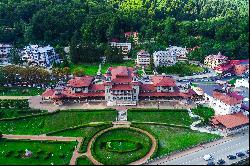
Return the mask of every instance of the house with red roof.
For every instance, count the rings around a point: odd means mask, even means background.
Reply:
[[[155,100],[178,99],[184,99],[191,98],[192,94],[187,91],[180,91],[177,85],[175,80],[169,77],[161,75],[162,76],[155,76],[151,77],[149,82],[143,84],[140,80],[137,70],[131,67],[119,66],[117,67],[109,67],[107,71],[103,80],[97,84],[94,77],[90,76],[76,77],[68,81],[67,85],[64,87],[52,89],[47,89],[42,95],[43,101],[54,101],[55,103],[59,101],[63,103],[74,100],[90,101],[95,100],[102,101],[106,101],[108,106],[119,105],[136,105],[139,100]]]
[[[226,64],[228,61],[228,57],[227,57],[223,55],[219,52],[218,54],[214,55],[207,55],[209,56],[205,57],[204,64],[206,66],[213,69],[218,66],[222,64]]]
[[[134,43],[138,44],[139,40],[139,33],[137,32],[125,32],[124,35],[126,39],[127,37],[127,41],[131,36],[133,39]]]
[[[241,112],[242,99],[241,96],[231,93],[225,92],[221,90],[214,90],[211,96],[207,97],[210,98],[207,100],[210,107],[214,109],[215,111],[215,115],[224,115],[236,113]]]
[[[241,113],[237,113],[225,115],[219,115],[212,117],[212,119],[210,121],[212,125],[223,132],[227,135],[230,135],[241,131],[249,128],[249,118],[242,113],[240,112]]]

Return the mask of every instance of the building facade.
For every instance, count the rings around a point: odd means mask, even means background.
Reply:
[[[177,60],[177,56],[174,52],[164,51],[156,51],[158,52],[154,52],[153,55],[153,59],[155,67],[162,66],[171,66],[176,64]]]
[[[150,61],[151,57],[150,59],[150,54],[144,50],[142,50],[138,52],[137,54],[137,58],[136,62],[137,60],[137,65],[140,66],[149,66],[150,65]]]
[[[241,111],[242,100],[233,96],[234,95],[230,95],[230,93],[228,93],[220,91],[214,90],[212,96],[207,95],[206,94],[205,99],[208,103],[209,107],[213,108],[215,112],[215,115],[225,115],[230,114],[242,112]]]
[[[114,42],[110,42],[110,45],[113,47],[117,47],[117,48],[122,50],[122,54],[125,55],[127,55],[130,51],[132,47],[131,43],[124,43]]]
[[[138,44],[139,42],[139,33],[137,32],[125,32],[124,35],[127,40],[128,40],[131,36],[135,44]]]
[[[105,75],[103,80],[97,84],[95,82],[95,78],[90,76],[81,77],[77,77],[68,81],[68,83],[66,87],[51,89],[47,89],[42,95],[43,101],[51,101],[57,104],[61,104],[65,102],[70,102],[74,100],[85,101],[105,101],[108,106],[121,105],[135,105],[141,100],[158,100],[181,99],[186,99],[191,97],[189,91],[183,91],[179,89],[176,83],[172,78],[165,76],[152,76],[149,82],[145,83],[141,82],[139,77],[137,71],[131,67],[117,66],[119,67],[110,67],[107,71]]]
[[[29,65],[45,67],[46,68],[52,67],[53,63],[60,63],[59,55],[55,53],[55,52],[54,48],[49,45],[44,47],[36,45],[28,45],[30,46],[26,46],[21,52],[21,59]]]
[[[0,63],[8,63],[9,59],[8,61],[8,55],[9,55],[12,48],[12,45],[8,44],[0,44]]]
[[[166,52],[167,51],[171,54],[177,55],[176,56],[178,60],[183,60],[187,59],[187,54],[188,52],[185,46],[185,48],[182,47],[172,46],[168,48],[166,48]]]
[[[228,58],[227,57],[223,55],[219,52],[217,55],[210,55],[206,57],[205,56],[204,65],[206,66],[213,69],[218,66],[222,64],[226,64],[228,62]]]

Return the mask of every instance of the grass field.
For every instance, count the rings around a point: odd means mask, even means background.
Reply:
[[[26,87],[0,87],[0,96],[34,96],[39,95],[44,92],[44,89],[40,88]]]
[[[71,64],[70,67],[70,72],[72,73],[77,70],[83,70],[85,75],[89,75],[93,76],[96,75],[99,67],[99,63],[94,63],[92,64],[79,64],[75,65]],[[125,61],[122,63],[106,63],[103,65],[102,66],[101,73],[104,74],[110,66],[122,66],[133,67],[135,66],[135,62],[133,60],[131,61]]]
[[[153,110],[154,109],[147,110],[139,109],[137,110],[129,110],[128,113],[128,119],[129,121],[144,122],[153,122],[162,123],[179,125],[183,125],[187,126],[191,125],[192,121],[188,114],[187,110],[162,110],[158,111],[157,109]]]
[[[81,157],[80,156],[77,160],[77,165],[95,165],[85,156]]]
[[[76,147],[76,142],[64,142],[40,141],[18,140],[10,140],[2,139],[0,142],[0,154],[1,152],[0,159],[0,165],[2,164],[15,165],[51,165],[52,163],[55,165],[68,165],[73,153],[74,147],[75,145]],[[25,151],[26,149],[32,152],[32,153],[31,157],[24,157]]]
[[[194,74],[192,73],[200,73],[205,71],[205,69],[199,66],[192,64],[181,62],[179,62],[172,66],[160,67],[158,67],[157,71],[160,73],[170,74],[174,74],[182,76],[189,76]]]
[[[63,111],[52,114],[40,116],[36,116],[25,118],[10,120],[1,120],[0,123],[0,131],[1,131],[6,134],[42,134],[67,128],[80,125],[91,122],[97,122],[114,121],[116,116],[116,112],[111,110],[104,111],[104,110],[95,111],[93,110],[91,111],[70,110],[66,111]]]
[[[213,109],[212,108],[199,106],[200,107],[198,107],[194,109],[192,109],[192,111],[193,113],[198,115],[203,118],[205,123],[208,123],[211,117],[215,115],[215,113]]]
[[[206,133],[202,133],[194,131],[190,129],[186,129],[182,128],[172,127],[157,125],[134,125],[134,126],[145,130],[149,132],[154,135],[157,140],[158,138],[158,150],[154,157],[160,157],[160,156],[169,154],[178,150],[185,149],[192,146],[196,145],[202,142],[211,140],[217,138],[221,137],[219,136]]]
[[[128,129],[114,129],[104,133],[98,137],[92,146],[92,153],[95,158],[102,163],[106,165],[122,165],[130,163],[139,159],[145,156],[150,149],[151,147],[151,141],[149,137],[145,135],[134,130]],[[118,141],[123,143],[113,144],[114,145],[121,146],[123,147],[114,147],[108,148],[114,143]],[[135,144],[135,146],[131,146],[131,144]],[[119,149],[119,151],[113,151],[116,150]]]

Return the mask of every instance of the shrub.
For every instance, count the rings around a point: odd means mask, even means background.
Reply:
[[[4,157],[9,157],[13,155],[14,153],[14,151],[7,151],[4,155],[6,156]]]
[[[60,157],[61,159],[65,158],[66,155],[62,153],[59,153],[58,157],[59,155],[59,159]]]

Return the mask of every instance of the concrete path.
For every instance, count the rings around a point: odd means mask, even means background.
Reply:
[[[20,140],[24,139],[33,140],[42,140],[57,141],[68,141],[66,142],[73,141],[77,141],[78,137],[70,137],[54,136],[38,135],[15,135],[7,134],[3,134],[3,138],[9,139]]]
[[[221,133],[223,132],[217,131],[211,131],[204,127],[196,127],[196,125],[201,123],[203,120],[203,118],[195,114],[194,115],[191,109],[187,109],[188,111],[189,116],[192,118],[197,118],[198,120],[193,122],[190,126],[191,129],[196,131],[203,132],[207,133],[214,134],[222,136],[225,136],[225,134]]]
[[[68,165],[76,165],[77,163],[76,162],[78,157],[79,157],[83,154],[79,153],[79,151],[83,141],[83,138],[77,138],[78,144],[76,148],[73,153],[72,157],[70,161],[70,164]]]
[[[0,100],[19,100],[28,99],[32,96],[0,96]]]

